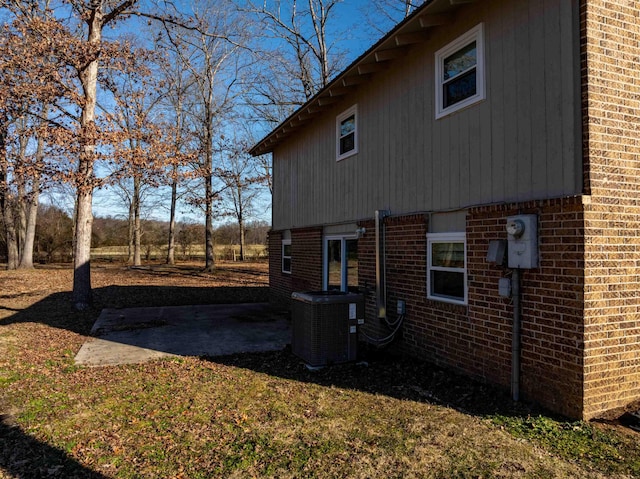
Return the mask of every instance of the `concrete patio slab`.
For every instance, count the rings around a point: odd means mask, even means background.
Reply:
[[[117,309],[104,309],[90,332],[93,337],[85,342],[75,357],[76,364],[94,366],[138,363],[163,357],[180,356],[218,356],[246,352],[259,352],[283,349],[291,340],[290,322],[285,314],[271,309],[267,303],[253,304],[237,304]]]

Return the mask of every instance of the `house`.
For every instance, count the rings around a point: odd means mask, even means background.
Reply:
[[[616,413],[640,401],[640,44],[640,4],[634,0],[430,0],[380,40],[251,150],[254,155],[273,153],[273,222],[270,237],[270,285],[274,301],[287,302],[294,291],[359,288],[366,293],[366,320],[362,330],[370,337],[388,332],[383,322],[397,319],[398,310],[405,312],[402,330],[394,346],[405,353],[443,365],[478,379],[514,389],[514,396],[536,401],[566,416],[588,419]]]

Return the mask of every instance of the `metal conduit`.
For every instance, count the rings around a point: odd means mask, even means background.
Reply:
[[[375,244],[376,266],[376,298],[378,314],[378,318],[386,318],[386,289],[385,266],[385,241],[384,218],[389,215],[389,211],[385,210],[376,210],[375,215]]]

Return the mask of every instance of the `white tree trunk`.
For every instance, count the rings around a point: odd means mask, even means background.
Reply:
[[[77,203],[74,250],[74,277],[72,297],[76,309],[86,309],[91,303],[92,298],[91,289],[90,252],[93,217],[92,212],[92,201],[94,182],[93,166],[95,154],[95,142],[92,131],[94,127],[97,89],[97,78],[99,62],[96,52],[96,57],[88,63],[85,69],[80,72],[80,77],[84,94],[85,101],[83,105],[80,126],[84,144],[78,161],[77,182]],[[89,29],[87,43],[95,48],[97,53],[101,42],[102,18],[102,2],[91,2],[91,9],[88,13],[87,21]]]

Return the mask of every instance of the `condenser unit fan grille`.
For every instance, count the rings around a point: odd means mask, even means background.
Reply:
[[[364,319],[364,297],[359,294],[321,291],[323,292],[293,293],[292,298],[292,352],[311,366],[321,366],[357,360],[357,330],[358,320]]]

